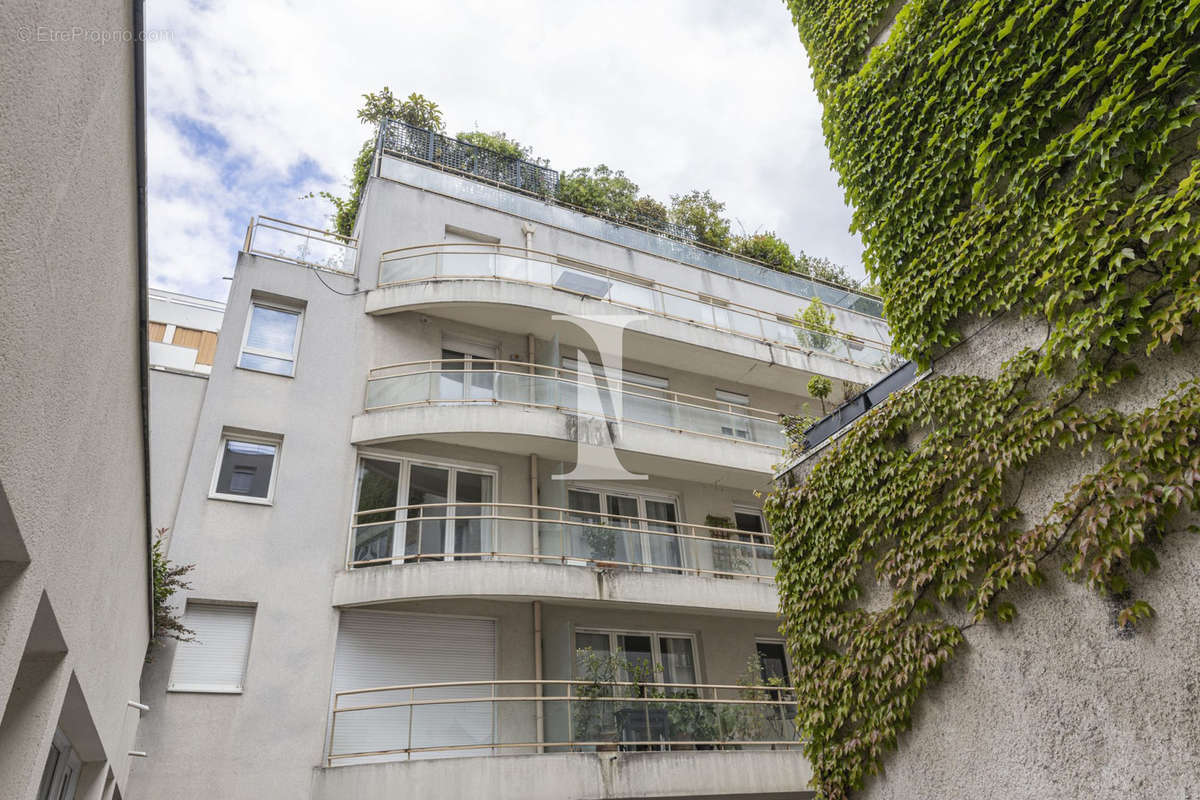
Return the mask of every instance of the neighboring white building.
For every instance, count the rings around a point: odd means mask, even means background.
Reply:
[[[151,456],[151,520],[156,529],[170,528],[176,509],[214,356],[224,310],[221,302],[187,296],[158,289],[150,289],[148,310],[149,406],[149,425],[153,446]]]
[[[174,293],[159,289],[149,289],[149,356],[151,368],[183,373],[208,375],[211,371],[224,310],[224,303]]]
[[[749,683],[786,673],[770,556],[756,491],[768,488],[784,442],[777,415],[817,412],[816,402],[800,395],[813,373],[863,385],[885,373],[887,332],[874,299],[785,275],[665,236],[595,218],[512,189],[512,178],[486,182],[417,162],[388,139],[366,188],[353,240],[263,218],[253,220],[237,266],[207,379],[156,369],[152,395],[156,496],[175,498],[157,507],[155,524],[171,528],[171,560],[197,565],[180,608],[198,640],[162,653],[144,674],[143,691],[153,709],[142,722],[135,798],[420,798],[801,797],[811,772],[795,741],[786,693],[738,686],[756,653],[764,667]],[[636,686],[587,685],[586,649],[647,665],[656,686],[639,698]],[[600,346],[573,317],[639,315],[625,333],[623,363],[597,358]],[[581,443],[614,447],[626,480],[569,479]],[[798,334],[790,320],[815,292],[823,295],[847,337]],[[599,382],[597,395],[577,382],[586,358]],[[619,413],[612,390],[619,377],[624,386]]]

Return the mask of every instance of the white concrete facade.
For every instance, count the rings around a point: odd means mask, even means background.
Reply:
[[[147,668],[142,689],[153,705],[139,739],[148,756],[133,775],[136,797],[202,798],[465,797],[803,797],[811,772],[794,741],[738,723],[748,659],[779,641],[769,543],[717,538],[712,531],[753,517],[781,454],[736,421],[714,427],[683,415],[669,426],[610,419],[616,455],[640,479],[563,481],[575,458],[586,421],[571,408],[503,401],[496,361],[549,372],[594,349],[578,327],[549,317],[580,305],[554,289],[506,288],[503,301],[479,287],[458,294],[443,283],[405,293],[376,287],[381,252],[462,237],[554,252],[564,258],[718,292],[727,300],[790,316],[805,298],[687,264],[685,245],[673,260],[596,235],[588,217],[558,209],[554,228],[499,206],[473,182],[387,158],[383,174],[400,168],[410,181],[372,175],[357,221],[356,271],[325,271],[254,251],[240,254],[190,447],[177,436],[161,445],[185,463],[176,506],[163,505],[172,561],[197,565],[182,604],[239,604],[254,611],[242,682],[222,693],[172,690],[182,647]],[[730,398],[770,413],[814,413],[815,401],[797,395],[813,372],[852,382],[875,374],[859,366],[804,356],[773,359],[774,347],[713,330],[650,318],[646,331],[628,334],[623,369],[645,392],[669,393],[698,408]],[[580,636],[652,642],[655,658],[679,673],[665,683],[694,686],[698,704],[710,696],[718,728],[663,744],[647,719],[643,734],[658,743],[633,745],[622,727],[610,744],[581,742],[565,681],[578,680]],[[388,665],[432,663],[434,676],[401,681],[405,684],[483,680],[490,696],[437,694],[447,704],[410,709],[404,732],[370,750],[335,750],[355,711],[334,695],[352,655]],[[255,304],[289,313],[299,343],[280,375],[237,366],[253,333]],[[224,440],[237,437],[275,447],[268,497],[239,499],[222,490]],[[385,408],[371,408],[366,382],[371,370],[412,362],[433,364],[423,391]],[[376,620],[380,629],[425,630],[427,638],[389,639],[349,648],[350,620]],[[582,494],[633,509],[601,527],[580,521]],[[157,380],[151,408],[186,408],[193,398],[187,385]],[[414,493],[446,474],[447,525]],[[439,638],[458,625],[493,631],[494,647]],[[482,375],[483,394],[454,400],[465,375]],[[364,475],[387,482],[383,500],[368,501]],[[480,484],[488,496],[467,502],[463,493]]]

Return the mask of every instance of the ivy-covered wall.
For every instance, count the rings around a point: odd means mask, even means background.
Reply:
[[[885,0],[789,0],[825,109],[826,138],[866,247],[867,270],[883,287],[896,346],[933,369],[930,377],[871,412],[805,468],[803,479],[775,491],[766,503],[778,544],[781,602],[804,730],[820,796],[841,799],[865,784],[908,733],[923,694],[976,640],[1048,643],[1023,621],[999,634],[1032,603],[1031,620],[1046,622],[1044,601],[1085,614],[1058,573],[1087,587],[1120,636],[1129,668],[1146,665],[1136,648],[1197,641],[1194,630],[1160,629],[1148,596],[1171,597],[1154,578],[1164,548],[1197,554],[1169,542],[1195,526],[1200,475],[1200,370],[1194,327],[1200,304],[1200,1],[909,0],[883,42],[871,48],[896,6]],[[1151,727],[1155,715],[1109,720],[1097,711],[1096,725]],[[1111,691],[1139,692],[1145,684],[1113,674]],[[1179,737],[1200,731],[1200,710],[1191,712]],[[942,725],[972,710],[946,709]],[[1158,702],[1187,704],[1175,695]]]

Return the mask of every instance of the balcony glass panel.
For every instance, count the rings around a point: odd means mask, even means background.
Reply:
[[[528,364],[474,360],[469,362],[451,360],[424,362],[373,371],[366,392],[366,410],[423,403],[439,404],[501,402],[559,408],[567,412],[663,427],[779,447],[785,443],[777,415],[753,409],[731,410],[728,406],[689,396],[624,382],[620,393],[604,377],[580,384],[578,373],[541,366],[532,367],[540,373],[531,376]],[[379,374],[403,367],[413,371],[400,374]],[[620,417],[613,399],[620,396]]]
[[[440,274],[444,276],[483,277],[490,277],[495,275],[495,255],[490,253],[456,252],[442,252],[441,257]]]
[[[332,745],[327,759],[331,767],[380,753],[398,759],[539,752],[590,751],[614,748],[627,751],[799,749],[802,743],[794,724],[795,702],[790,692],[775,685],[734,686],[660,680],[637,684],[616,676],[611,681],[542,680],[542,698],[538,698],[536,683],[487,681],[371,687],[335,693]],[[671,673],[682,679],[694,675],[695,669],[681,639],[679,648],[671,647],[669,661]],[[628,635],[622,643],[629,661],[645,660],[649,656],[641,637]],[[539,738],[535,721],[541,714],[545,721],[544,734]]]
[[[561,264],[548,254],[496,245],[453,243],[393,251],[383,254],[380,261],[380,285],[420,279],[488,278],[518,281],[556,288],[573,294],[600,299],[628,308],[663,314],[705,326],[814,351],[882,370],[889,359],[889,349],[881,343],[890,339],[886,323],[876,315],[880,303],[835,288],[812,284],[814,293],[833,306],[854,307],[849,298],[856,297],[874,312],[858,313],[839,311],[835,326],[846,335],[798,333],[789,321],[781,321],[771,313],[733,304],[720,306],[689,290],[659,285],[644,285],[604,269]]]

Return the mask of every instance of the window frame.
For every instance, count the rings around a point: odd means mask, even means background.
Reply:
[[[700,659],[698,634],[693,633],[658,630],[638,630],[584,626],[575,626],[571,633],[571,656],[572,672],[577,680],[581,680],[585,677],[577,674],[578,664],[576,637],[578,633],[605,635],[609,635],[610,655],[618,654],[617,644],[617,636],[648,636],[651,640],[651,655],[657,678],[649,683],[667,683],[660,679],[663,675],[661,638],[686,639],[690,642],[695,676],[694,685],[704,684]],[[688,686],[691,684],[671,684],[670,685]]]
[[[643,566],[630,568],[634,571],[679,573],[689,567],[688,548],[678,539],[678,549],[681,563],[678,567],[649,565],[646,559],[650,556],[652,537],[657,532],[650,530],[642,520],[648,520],[646,501],[670,503],[674,507],[676,520],[672,523],[661,523],[675,525],[677,534],[682,533],[677,526],[687,524],[683,518],[681,500],[678,494],[663,490],[652,490],[647,492],[621,487],[604,487],[600,484],[572,483],[567,484],[564,499],[566,512],[575,512],[570,508],[569,491],[592,493],[599,496],[600,502],[602,526],[607,525],[612,521],[609,510],[609,497],[621,497],[634,499],[637,504],[639,521],[629,527],[638,527]],[[590,512],[578,511],[579,515]]]
[[[224,429],[220,437],[208,497],[210,499],[269,506],[273,505],[282,451],[283,436],[261,433],[244,433],[236,429]],[[228,441],[244,442],[249,444],[270,445],[275,447],[267,496],[262,498],[252,496],[219,492],[217,488]]]
[[[235,367],[239,369],[286,378],[294,378],[297,370],[299,348],[304,325],[305,307],[299,304],[292,305],[282,302],[251,298]],[[247,343],[254,317],[254,310],[257,306],[272,310],[296,315],[297,319],[292,351],[289,356],[281,352],[249,347]],[[255,355],[280,360],[290,360],[292,371],[286,374],[243,365],[241,357],[245,354]]]
[[[449,459],[441,460],[425,456],[366,449],[359,449],[356,459],[346,554],[346,564],[354,563],[355,532],[364,466],[364,459],[400,463],[400,476],[397,488],[396,507],[407,506],[399,499],[408,497],[411,480],[411,468],[415,465],[448,470],[448,490],[445,525],[443,532],[443,549],[448,550],[443,561],[455,561],[454,554],[446,545],[453,542],[454,530],[453,521],[457,507],[457,473],[462,472],[491,476],[493,499],[485,503],[465,503],[461,504],[495,509],[499,504],[500,470],[498,466]],[[393,540],[390,566],[396,566],[396,560],[400,559],[400,566],[405,565],[403,548],[408,522],[419,522],[419,517],[407,517],[394,520]],[[498,526],[488,534],[494,539],[499,533]],[[370,567],[355,567],[352,569],[365,569]],[[398,542],[401,546],[398,554],[397,549]]]
[[[733,528],[740,530],[737,523],[737,514],[743,514],[749,516],[757,516],[760,522],[761,535],[773,539],[765,514],[762,509],[750,505],[734,504],[733,509]],[[772,545],[768,551],[768,546],[757,541],[750,534],[755,532],[745,531],[747,538],[743,540],[754,544],[753,551],[755,559],[772,561],[774,549]]]
[[[243,664],[240,685],[236,687],[221,686],[217,684],[175,684],[175,670],[179,655],[179,644],[176,645],[165,691],[171,693],[240,695],[244,693],[249,674],[249,668],[258,621],[257,616],[258,602],[215,600],[199,598],[188,598],[185,602],[181,619],[185,621],[188,607],[193,606],[237,608],[250,610],[250,631]]]
[[[56,727],[43,770],[43,775],[37,794],[38,800],[74,800],[77,796],[79,778],[83,763],[80,756],[61,727]]]

